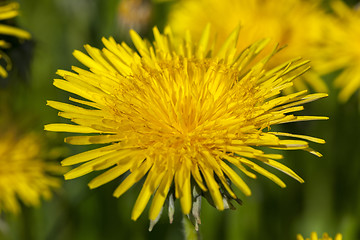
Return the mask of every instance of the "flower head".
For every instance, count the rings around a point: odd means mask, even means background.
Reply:
[[[323,55],[322,59],[324,59],[321,63],[323,72],[329,72],[337,70],[342,70],[340,74],[337,77],[334,83],[336,87],[340,88],[339,99],[342,102],[346,102],[354,93],[360,89],[360,48],[359,44],[360,38],[360,8],[351,8],[341,1],[335,0],[330,2],[335,14],[333,21],[329,24],[332,28],[331,35],[326,42],[326,48],[319,53]]]
[[[17,3],[0,3],[0,20],[2,21],[14,18],[15,17],[19,14],[18,12],[19,4]],[[31,35],[27,32],[21,29],[1,23],[0,26],[0,34],[2,35],[6,35],[15,37],[23,39],[29,39]],[[0,58],[4,58],[6,62],[7,65],[4,69],[4,67],[0,65],[0,76],[3,77],[7,77],[7,71],[11,69],[11,63],[9,58],[4,52],[0,51]],[[6,48],[10,47],[10,44],[4,39],[0,38],[0,48]]]
[[[50,198],[52,194],[51,189],[59,187],[60,183],[59,179],[51,175],[53,173],[58,173],[61,167],[57,165],[58,164],[46,162],[41,159],[41,153],[40,142],[38,136],[32,133],[21,135],[13,127],[9,127],[7,131],[2,131],[0,135],[0,193],[0,213],[4,211],[5,212],[18,213],[20,210],[19,200],[28,206],[38,206],[40,203],[40,198],[43,197],[46,199]]]
[[[310,236],[310,238],[306,238],[305,240],[333,240],[333,238],[329,237],[330,236],[326,233],[323,234],[322,238],[319,239],[316,232],[312,232]],[[339,233],[335,236],[334,240],[342,240],[342,235]],[[297,240],[304,240],[303,236],[299,234],[297,236]]]
[[[216,33],[216,37],[219,42],[223,42],[233,29],[237,26],[241,26],[240,36],[238,42],[238,48],[245,48],[254,42],[264,38],[270,38],[271,42],[264,50],[261,56],[263,57],[271,52],[275,45],[288,46],[270,60],[268,67],[272,68],[292,58],[301,56],[314,62],[317,60],[319,48],[326,37],[327,32],[326,28],[328,16],[323,12],[319,6],[320,2],[316,0],[302,1],[304,0],[282,0],[278,1],[262,0],[226,0],[222,1],[214,0],[182,0],[175,4],[169,16],[169,24],[174,30],[174,34],[182,36],[187,29],[198,39],[200,36],[203,28],[209,23],[214,27]],[[327,87],[316,71],[312,70],[307,72],[304,76],[294,81],[294,87],[297,91],[311,88],[317,91],[322,92],[327,91]],[[312,68],[316,70],[316,65],[312,64]]]
[[[239,200],[231,188],[232,183],[248,196],[252,192],[233,167],[252,178],[256,177],[252,170],[265,176],[284,188],[284,182],[258,164],[267,164],[289,175],[299,181],[304,182],[298,175],[279,161],[283,156],[276,154],[267,154],[257,147],[264,147],[288,150],[295,149],[302,149],[320,156],[317,152],[309,148],[307,141],[323,143],[322,139],[287,133],[270,131],[271,126],[284,123],[311,120],[326,119],[325,117],[305,116],[296,116],[291,113],[303,110],[302,104],[313,101],[326,96],[326,94],[315,94],[307,95],[305,90],[285,96],[278,96],[283,89],[292,86],[293,77],[287,77],[288,73],[305,66],[307,62],[297,60],[289,61],[269,71],[263,69],[271,55],[255,63],[251,63],[266,45],[266,40],[257,42],[239,53],[236,47],[238,29],[231,34],[218,52],[211,51],[210,28],[206,27],[199,42],[192,42],[189,34],[183,39],[173,38],[170,28],[165,29],[165,35],[154,28],[155,41],[152,45],[132,30],[130,33],[137,52],[131,49],[125,43],[117,44],[113,38],[103,40],[105,47],[101,50],[85,44],[89,56],[79,51],[74,51],[74,56],[91,70],[73,67],[73,72],[59,70],[58,74],[64,79],[55,79],[54,86],[79,96],[80,98],[70,97],[71,104],[48,100],[48,105],[60,111],[59,115],[72,121],[72,124],[50,124],[45,126],[45,130],[89,134],[67,137],[65,142],[76,145],[107,144],[102,147],[72,156],[62,161],[62,166],[82,164],[64,175],[66,179],[73,179],[94,171],[106,170],[89,183],[90,188],[96,188],[121,176],[126,176],[113,194],[118,198],[136,183],[145,178],[144,184],[133,209],[132,219],[136,220],[144,210],[150,198],[154,194],[149,214],[150,220],[155,220],[159,214],[167,197],[173,194],[180,201],[183,214],[189,214],[192,208],[193,194],[198,189],[209,194],[216,208],[222,210],[227,207],[228,199]],[[283,137],[296,139],[279,139]]]

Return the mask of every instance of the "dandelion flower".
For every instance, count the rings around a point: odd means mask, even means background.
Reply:
[[[2,21],[14,18],[15,17],[19,14],[18,12],[19,4],[17,3],[0,3],[0,20]],[[2,35],[6,35],[16,37],[22,39],[29,39],[31,35],[27,32],[21,29],[1,23],[0,26],[0,34]],[[4,59],[6,63],[5,69],[4,67],[0,65],[0,76],[4,78],[8,76],[7,71],[11,69],[11,63],[9,58],[4,52],[0,50],[0,58],[4,58]],[[5,40],[0,38],[0,48],[9,48],[10,44]]]
[[[328,72],[338,70],[342,70],[334,82],[335,86],[341,89],[338,97],[341,102],[346,102],[360,87],[360,48],[359,44],[360,38],[360,9],[356,8],[352,9],[343,2],[335,0],[330,2],[333,10],[334,10],[335,16],[332,23],[329,25],[333,28],[331,37],[327,39],[327,44],[325,49],[319,53],[326,56],[323,57],[324,60],[321,64],[324,72]]]
[[[232,33],[219,51],[211,51],[210,27],[206,27],[199,42],[192,42],[189,34],[183,39],[174,38],[169,27],[162,35],[157,28],[153,29],[155,40],[153,44],[143,39],[134,31],[129,31],[137,52],[124,43],[119,44],[112,38],[102,40],[105,46],[102,50],[86,45],[87,55],[79,51],[74,51],[74,56],[90,70],[86,70],[76,67],[72,67],[73,72],[61,70],[57,72],[63,79],[54,79],[54,86],[79,96],[69,98],[72,104],[48,100],[48,105],[60,111],[59,116],[72,120],[72,123],[57,123],[45,125],[45,130],[51,131],[89,134],[66,137],[65,142],[76,145],[105,144],[105,146],[71,156],[62,161],[63,166],[81,164],[64,175],[66,179],[73,179],[94,171],[106,170],[88,184],[91,189],[98,187],[121,176],[125,178],[113,193],[118,198],[136,183],[145,178],[142,188],[133,208],[132,219],[136,220],[142,213],[153,194],[149,215],[150,220],[156,220],[167,197],[173,194],[179,199],[183,214],[189,214],[192,209],[194,186],[210,195],[216,209],[222,210],[227,207],[227,199],[239,200],[231,188],[232,183],[247,196],[252,192],[234,167],[251,178],[257,177],[252,170],[269,178],[280,186],[285,188],[285,183],[272,173],[261,167],[258,163],[269,165],[289,175],[299,181],[304,182],[298,175],[279,161],[283,157],[279,154],[267,154],[257,147],[264,147],[289,150],[302,149],[320,156],[317,152],[309,148],[308,141],[323,143],[322,139],[287,133],[269,131],[271,126],[284,123],[311,120],[326,119],[326,117],[308,116],[296,116],[291,113],[303,110],[302,104],[327,96],[321,93],[307,95],[305,90],[285,96],[278,96],[283,89],[292,85],[293,77],[287,77],[287,73],[304,66],[307,62],[298,60],[289,61],[269,71],[263,69],[270,55],[248,68],[252,60],[266,45],[266,40],[255,43],[240,53],[236,47],[238,29]]]
[[[20,210],[19,200],[28,206],[38,206],[40,203],[40,198],[43,197],[47,199],[51,197],[51,189],[59,187],[60,183],[59,179],[51,175],[53,173],[58,173],[61,167],[54,163],[45,162],[41,159],[40,140],[35,134],[29,133],[25,135],[18,134],[15,129],[9,126],[9,130],[1,132],[0,137],[0,193],[0,213],[5,212],[18,213]]]
[[[318,55],[318,49],[326,37],[326,28],[328,16],[323,12],[319,6],[319,1],[285,0],[276,1],[252,0],[226,0],[222,1],[212,0],[181,0],[179,3],[174,5],[169,15],[169,24],[174,30],[174,34],[183,35],[188,28],[195,38],[200,38],[202,29],[209,23],[214,27],[218,41],[223,42],[228,35],[236,26],[240,25],[241,29],[238,43],[240,48],[245,48],[254,42],[264,38],[270,38],[271,42],[263,52],[263,56],[269,54],[277,43],[281,46],[287,45],[286,49],[275,56],[269,63],[269,67],[274,67],[292,58],[300,56],[315,62]],[[327,92],[327,87],[316,71],[312,70],[307,72],[304,76],[294,81],[294,87],[293,91],[307,89],[311,88],[318,92]],[[311,68],[316,69],[316,67],[313,63]]]
[[[333,240],[333,238],[329,237],[330,236],[326,233],[323,234],[322,238],[319,239],[316,233],[317,232],[312,232],[310,236],[310,238],[306,238],[305,240]],[[334,240],[342,240],[342,236],[339,232],[335,237]],[[304,240],[303,236],[299,234],[297,236],[297,240]]]

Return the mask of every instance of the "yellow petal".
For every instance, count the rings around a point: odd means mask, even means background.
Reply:
[[[270,133],[280,136],[285,136],[290,137],[299,138],[314,142],[322,144],[326,143],[325,142],[325,140],[318,138],[313,137],[304,135],[292,134],[288,133],[276,132],[270,132]]]
[[[304,180],[293,171],[289,168],[282,164],[276,161],[269,159],[268,158],[266,162],[265,160],[265,163],[279,170],[292,177],[301,183],[304,183]]]
[[[95,61],[90,57],[82,52],[77,50],[76,49],[73,53],[74,57],[80,61],[83,64],[91,69],[91,68],[98,69],[104,69],[103,66]]]
[[[62,124],[58,123],[60,124],[49,124],[45,125],[44,129],[47,131],[62,132],[81,133],[100,133],[102,132],[89,127],[77,125],[67,124]]]
[[[103,144],[108,143],[117,142],[123,139],[123,138],[117,135],[97,135],[95,136],[74,136],[65,138],[65,142],[74,145],[79,145],[98,144]]]
[[[199,170],[198,165],[196,165],[192,167],[191,168],[192,175],[198,185],[203,191],[207,191],[207,190],[206,186],[205,186],[201,175]]]
[[[235,171],[230,168],[227,164],[221,161],[220,163],[221,167],[224,172],[229,178],[236,186],[238,188],[247,196],[249,196],[251,195],[251,191],[249,187],[247,185]]]
[[[54,79],[53,85],[60,89],[61,89],[68,92],[73,93],[79,96],[83,97],[87,99],[92,99],[94,96],[88,91],[73,83],[71,83],[65,80],[58,79]]]
[[[181,196],[180,197],[180,202],[183,214],[189,214],[191,210],[192,202],[191,184],[190,181],[190,170],[186,169],[185,168],[184,177],[182,187],[183,188],[181,192],[182,192]]]
[[[148,159],[146,159],[141,165],[140,167],[135,169],[116,189],[113,194],[114,196],[118,198],[142,178],[148,171],[151,168],[152,164],[150,160]]]
[[[133,30],[130,30],[130,34],[132,41],[134,44],[136,48],[139,52],[142,52],[146,54],[147,55],[149,55],[148,48],[145,43],[143,39],[138,35],[138,33]]]
[[[105,184],[111,181],[120,176],[124,173],[129,170],[129,166],[130,164],[126,165],[119,165],[114,167],[93,179],[93,180],[90,181],[88,185],[90,189],[93,189]]]
[[[4,34],[13,36],[25,39],[30,39],[31,37],[30,33],[27,32],[21,29],[19,29],[15,27],[8,26],[6,25],[0,24],[0,30],[1,34]]]
[[[47,105],[52,107],[56,109],[61,111],[68,112],[76,113],[85,115],[96,116],[102,116],[102,112],[99,110],[92,110],[83,108],[69,104],[64,103],[55,101],[47,101]]]
[[[304,240],[303,236],[299,234],[297,234],[297,240]]]
[[[210,35],[210,24],[207,24],[203,31],[201,36],[199,42],[197,50],[196,55],[199,59],[203,59],[205,56],[206,51],[208,46]]]
[[[111,145],[99,148],[98,148],[88,151],[80,153],[64,159],[61,163],[62,166],[66,166],[73,165],[91,160],[96,158],[107,154],[114,151],[114,145]]]
[[[242,157],[241,162],[242,162],[248,166],[255,171],[268,178],[277,184],[282,188],[285,188],[286,186],[284,182],[275,175],[269,172],[263,168],[252,162],[246,159],[243,159]]]
[[[132,212],[131,219],[135,221],[141,214],[145,208],[151,196],[162,180],[164,176],[164,172],[159,172],[156,166],[153,166],[148,175],[146,179],[139,195],[136,201]]]
[[[222,196],[219,190],[219,185],[215,182],[213,171],[207,168],[202,164],[199,166],[201,167],[201,171],[204,177],[208,187],[209,191],[217,209],[222,211],[223,209],[224,211],[224,206]]]
[[[167,195],[173,179],[173,174],[171,170],[168,170],[165,175],[161,182],[159,187],[152,201],[152,203],[149,212],[149,216],[150,220],[155,220],[160,212],[166,199]]]

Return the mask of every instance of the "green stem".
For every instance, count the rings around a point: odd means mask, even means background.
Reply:
[[[195,230],[195,227],[191,222],[186,215],[183,215],[183,219],[182,221],[183,225],[184,237],[185,240],[201,240],[200,233],[200,232]]]
[[[2,236],[6,236],[9,235],[9,226],[3,217],[3,216],[0,212],[0,239],[2,239]]]
[[[34,239],[34,234],[33,229],[32,227],[34,226],[32,214],[31,209],[28,207],[22,206],[21,211],[21,220],[22,218],[21,225],[21,234],[20,238],[26,240],[30,240]]]

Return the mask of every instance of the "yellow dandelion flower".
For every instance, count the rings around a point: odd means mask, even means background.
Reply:
[[[19,5],[20,4],[12,2],[14,3],[0,3],[0,20],[2,21],[14,18],[14,17],[18,16],[19,12],[18,11]],[[30,39],[31,35],[27,32],[21,29],[1,23],[0,26],[0,34],[2,35],[6,35],[16,37],[22,39]],[[8,76],[7,71],[11,69],[11,63],[9,58],[4,52],[0,51],[0,58],[4,58],[4,59],[6,63],[5,69],[4,67],[0,65],[0,76],[4,78]],[[10,44],[5,40],[4,39],[0,39],[0,48],[9,48]]]
[[[318,48],[322,43],[327,33],[326,28],[328,16],[319,8],[319,1],[315,0],[311,1],[293,0],[268,1],[260,0],[181,0],[179,3],[174,5],[169,15],[169,23],[176,35],[183,35],[188,28],[195,38],[199,38],[202,30],[209,22],[214,28],[216,33],[216,37],[221,44],[233,29],[239,25],[241,26],[240,36],[238,43],[240,48],[245,48],[254,42],[264,38],[270,38],[271,42],[263,52],[263,56],[269,54],[277,43],[281,46],[287,45],[286,49],[275,56],[269,63],[269,67],[274,67],[292,58],[300,56],[311,61],[315,61],[318,55]],[[327,92],[327,87],[316,71],[311,70],[302,77],[294,81],[294,87],[297,91],[311,88],[318,92]],[[311,68],[316,69],[316,67],[313,63]]]
[[[321,64],[324,72],[328,72],[341,69],[343,71],[339,74],[334,83],[336,87],[341,88],[341,90],[338,97],[341,102],[346,102],[360,87],[360,48],[359,44],[360,40],[360,8],[351,8],[341,1],[334,0],[330,2],[333,10],[334,10],[335,16],[334,21],[329,25],[333,28],[331,37],[327,39],[327,48],[319,53],[325,55],[324,60]]]
[[[305,240],[333,240],[333,238],[329,237],[330,236],[326,233],[323,234],[322,238],[318,238],[318,237],[316,232],[312,232],[310,236],[310,238],[306,238]],[[342,240],[342,236],[339,232],[335,237],[334,240]],[[297,236],[297,240],[304,240],[303,236],[299,234]]]
[[[61,70],[57,72],[63,79],[54,79],[54,86],[79,96],[79,98],[70,97],[71,104],[48,100],[48,105],[60,111],[59,116],[72,120],[72,124],[58,123],[45,125],[45,130],[51,131],[90,134],[85,136],[72,136],[65,139],[67,143],[76,145],[97,144],[107,144],[105,146],[72,156],[62,161],[63,166],[82,164],[65,174],[65,179],[73,179],[94,171],[106,170],[88,184],[91,189],[98,187],[121,176],[126,176],[113,194],[118,198],[136,183],[145,178],[144,184],[133,209],[132,219],[136,220],[142,213],[153,194],[149,215],[150,220],[156,220],[168,195],[174,194],[180,201],[183,214],[189,214],[192,208],[194,186],[210,194],[212,200],[217,209],[222,210],[227,207],[227,199],[239,200],[229,185],[235,184],[246,196],[251,194],[250,189],[233,167],[252,178],[257,177],[251,170],[266,176],[283,188],[286,184],[272,173],[261,167],[258,163],[269,165],[289,175],[299,181],[304,182],[298,175],[279,161],[283,156],[276,154],[267,154],[257,147],[264,147],[287,150],[302,149],[320,156],[317,152],[309,148],[307,141],[325,143],[320,139],[312,137],[281,132],[270,132],[270,126],[290,122],[325,119],[327,117],[307,116],[296,116],[291,113],[303,110],[302,104],[322,98],[327,94],[307,94],[303,91],[284,96],[278,96],[282,90],[292,85],[293,77],[287,77],[287,73],[304,66],[307,62],[298,60],[289,61],[266,72],[264,67],[270,55],[248,68],[253,58],[265,47],[267,40],[259,41],[240,53],[236,47],[238,29],[232,33],[218,52],[211,51],[210,28],[207,27],[198,43],[193,43],[189,34],[184,40],[173,38],[170,28],[166,28],[164,34],[160,33],[157,28],[153,29],[155,40],[153,44],[143,39],[133,30],[130,34],[137,52],[124,43],[119,44],[112,38],[102,40],[105,47],[101,50],[85,44],[85,48],[89,56],[79,51],[74,51],[74,56],[90,70],[72,67],[73,72]],[[296,139],[280,139],[288,137]]]
[[[59,187],[60,183],[59,179],[50,175],[52,173],[58,173],[61,167],[54,163],[49,163],[42,160],[40,156],[40,142],[38,136],[30,133],[23,135],[18,134],[15,129],[10,127],[8,131],[2,131],[0,135],[0,207],[0,213],[5,212],[18,213],[20,210],[19,200],[28,206],[38,206],[40,203],[40,198],[43,197],[47,199],[51,197],[51,189]]]

